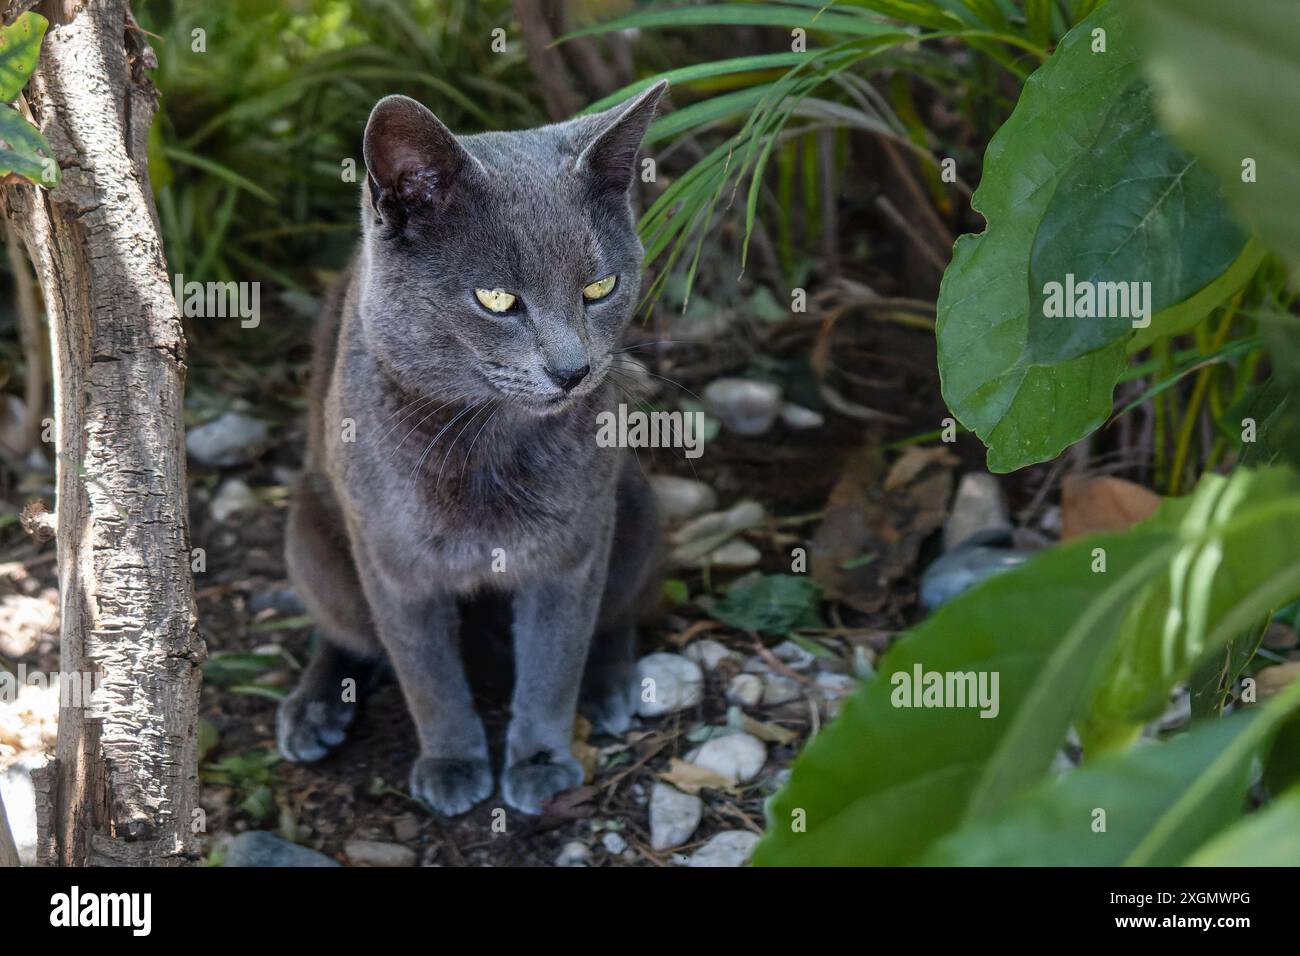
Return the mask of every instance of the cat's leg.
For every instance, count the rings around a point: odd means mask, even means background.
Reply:
[[[580,785],[584,770],[572,752],[572,735],[583,671],[596,623],[607,566],[611,529],[598,529],[597,543],[570,566],[551,571],[543,579],[521,587],[515,592],[513,632],[516,676],[512,700],[512,715],[507,734],[506,767],[501,786],[507,803],[527,813],[539,813],[546,800],[560,792]]]
[[[363,694],[370,688],[381,661],[355,656],[318,633],[317,648],[293,692],[282,701],[277,711],[277,744],[281,755],[292,762],[313,762],[322,758],[332,749],[344,741],[347,729],[353,722]]]
[[[477,714],[459,650],[459,610],[454,595],[415,586],[403,573],[409,575],[410,567],[387,568],[364,556],[359,564],[363,586],[375,620],[377,632],[396,673],[417,732],[421,753],[412,769],[410,781],[411,794],[437,813],[448,817],[464,813],[493,793],[493,781],[485,730]]]
[[[616,523],[598,624],[584,674],[579,710],[590,720],[595,731],[619,735],[627,731],[636,708],[639,690],[636,677],[636,622],[658,599],[660,555],[660,530],[652,492],[641,470],[628,456],[617,491]]]
[[[629,728],[636,710],[638,693],[636,678],[635,626],[630,620],[601,627],[594,637],[583,676],[579,710],[590,721],[595,732],[622,736]]]
[[[277,713],[277,746],[283,756],[293,762],[318,761],[343,740],[365,693],[370,689],[382,659],[382,651],[376,639],[347,543],[314,476],[305,475],[296,491],[286,534],[286,560],[293,585],[316,625],[317,646],[294,691],[280,704]]]

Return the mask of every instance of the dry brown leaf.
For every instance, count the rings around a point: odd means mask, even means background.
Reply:
[[[1277,694],[1300,678],[1300,661],[1295,661],[1268,667],[1257,672],[1255,678],[1257,685],[1259,699],[1262,700]]]
[[[712,631],[725,629],[725,625],[710,619],[705,619],[693,623],[683,631],[668,636],[668,641],[678,648],[683,647],[698,635]]]
[[[1062,540],[1070,540],[1090,533],[1125,530],[1145,519],[1155,512],[1161,501],[1161,497],[1144,486],[1122,479],[1108,476],[1090,477],[1069,476],[1064,480],[1062,491]]]
[[[687,794],[696,795],[701,789],[706,788],[732,793],[737,792],[729,779],[715,772],[674,757],[670,761],[669,771],[656,775],[661,779]]]
[[[952,456],[946,448],[912,456],[904,472],[909,480],[895,479],[893,490],[886,490],[879,448],[867,447],[851,456],[829,497],[823,519],[810,544],[810,570],[829,598],[840,600],[862,613],[874,614],[891,602],[899,607],[911,601],[911,590],[895,588],[895,582],[909,575],[916,566],[922,542],[943,525],[953,490]]]
[[[775,724],[759,721],[746,715],[740,725],[740,729],[762,740],[780,745],[785,745],[797,740],[799,735],[795,732]]]
[[[888,492],[895,491],[911,483],[931,463],[951,467],[959,464],[959,459],[944,445],[925,447],[916,445],[907,447],[899,458],[891,467],[884,481],[884,489]]]

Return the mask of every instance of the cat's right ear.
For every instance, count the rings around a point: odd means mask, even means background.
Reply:
[[[438,209],[445,205],[459,182],[480,164],[468,153],[453,134],[431,111],[415,100],[401,95],[390,95],[379,101],[371,112],[364,135],[363,148],[372,205],[381,220],[403,218],[415,209]]]

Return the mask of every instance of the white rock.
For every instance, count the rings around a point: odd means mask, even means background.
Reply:
[[[748,783],[757,776],[766,760],[767,755],[766,748],[762,741],[748,733],[739,732],[710,739],[687,755],[687,762],[712,771],[734,783]]]
[[[764,686],[761,678],[752,674],[742,673],[733,678],[726,691],[726,702],[745,707],[754,707],[759,704],[763,696]]]
[[[693,707],[702,700],[704,683],[703,673],[696,663],[681,655],[666,653],[653,653],[638,661],[638,681],[640,689],[638,712],[643,717],[660,716]]]
[[[684,525],[670,536],[670,540],[678,546],[704,542],[714,546],[731,535],[763,524],[766,519],[766,511],[760,503],[746,499],[725,510],[703,514]]]
[[[699,566],[708,565],[716,570],[744,570],[755,566],[761,561],[761,552],[748,542],[738,539],[733,539],[694,563]]]
[[[817,685],[828,698],[835,699],[845,696],[853,692],[857,685],[857,681],[849,675],[836,673],[819,673],[816,678]]]
[[[717,496],[715,491],[706,483],[671,475],[654,474],[648,478],[655,496],[660,518],[665,524],[678,524],[717,507]]]
[[[759,839],[758,835],[749,831],[731,830],[717,833],[702,847],[693,854],[689,862],[689,867],[741,867],[748,861]]]
[[[611,831],[605,833],[602,837],[602,844],[611,855],[621,855],[628,847],[626,840],[622,835],[616,832]]]
[[[1053,537],[1060,537],[1063,529],[1061,506],[1051,505],[1045,509],[1039,521],[1039,528]]]
[[[219,522],[224,523],[232,516],[241,511],[257,507],[259,502],[247,484],[240,479],[232,478],[222,483],[210,506],[214,518]]]
[[[961,478],[943,534],[944,552],[950,551],[978,532],[998,529],[1010,529],[1011,525],[1005,497],[997,478],[986,472],[969,472]]]
[[[803,694],[800,683],[790,678],[781,675],[771,674],[764,679],[764,688],[762,702],[764,706],[773,706],[799,699]]]
[[[565,844],[556,859],[555,866],[560,867],[566,867],[585,866],[591,858],[591,850],[584,844],[576,840]]]
[[[815,655],[794,642],[787,640],[775,646],[772,651],[777,658],[785,663],[792,669],[798,671],[806,670],[817,660]]]
[[[703,669],[711,671],[715,669],[725,660],[734,660],[740,658],[737,654],[718,641],[710,638],[705,638],[695,641],[686,647],[683,653],[689,659],[700,665]]]
[[[782,393],[780,387],[770,383],[734,378],[723,378],[710,383],[704,391],[703,398],[710,411],[718,418],[724,427],[738,434],[751,436],[763,434],[770,429],[781,409],[782,403]]]
[[[268,426],[261,421],[233,410],[189,431],[186,438],[186,443],[188,454],[201,464],[213,467],[225,467],[249,463],[257,458],[264,449],[268,438]]]
[[[824,416],[815,411],[796,404],[787,402],[781,408],[781,417],[784,424],[794,430],[805,430],[818,428],[824,425],[825,421]]]
[[[344,847],[344,852],[350,863],[359,866],[384,867],[413,867],[416,863],[416,852],[412,848],[393,843],[365,840],[349,840]]]
[[[0,776],[0,800],[3,804],[20,861],[25,866],[33,866],[36,862],[37,827],[34,786],[31,779],[31,772],[43,766],[46,762],[43,756],[26,752]]]
[[[697,796],[686,794],[663,782],[655,782],[651,795],[649,813],[652,849],[661,850],[680,845],[688,840],[698,826],[702,815],[703,801]]]

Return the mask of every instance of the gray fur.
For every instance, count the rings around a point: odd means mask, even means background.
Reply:
[[[516,676],[502,785],[506,803],[533,814],[553,795],[582,781],[569,745],[578,697],[599,729],[621,733],[628,725],[635,701],[634,623],[643,599],[652,589],[658,531],[650,490],[629,451],[596,446],[596,413],[625,399],[608,372],[638,297],[641,255],[628,195],[637,147],[663,90],[662,83],[627,105],[537,130],[455,137],[422,106],[404,97],[387,97],[372,112],[364,141],[368,175],[362,202],[363,240],[347,276],[328,305],[318,336],[307,458],[290,517],[286,554],[291,576],[317,625],[321,648],[277,718],[280,748],[290,760],[316,760],[341,741],[356,704],[342,700],[341,683],[350,675],[364,688],[367,662],[389,657],[417,728],[421,752],[411,774],[412,792],[440,814],[461,814],[493,792],[487,744],[460,658],[459,620],[464,601],[488,593],[511,602]],[[523,305],[518,313],[490,314],[472,296],[475,287],[512,291]],[[582,287],[613,272],[619,281],[608,299],[585,304]],[[567,393],[559,384],[585,366],[591,370]]]

